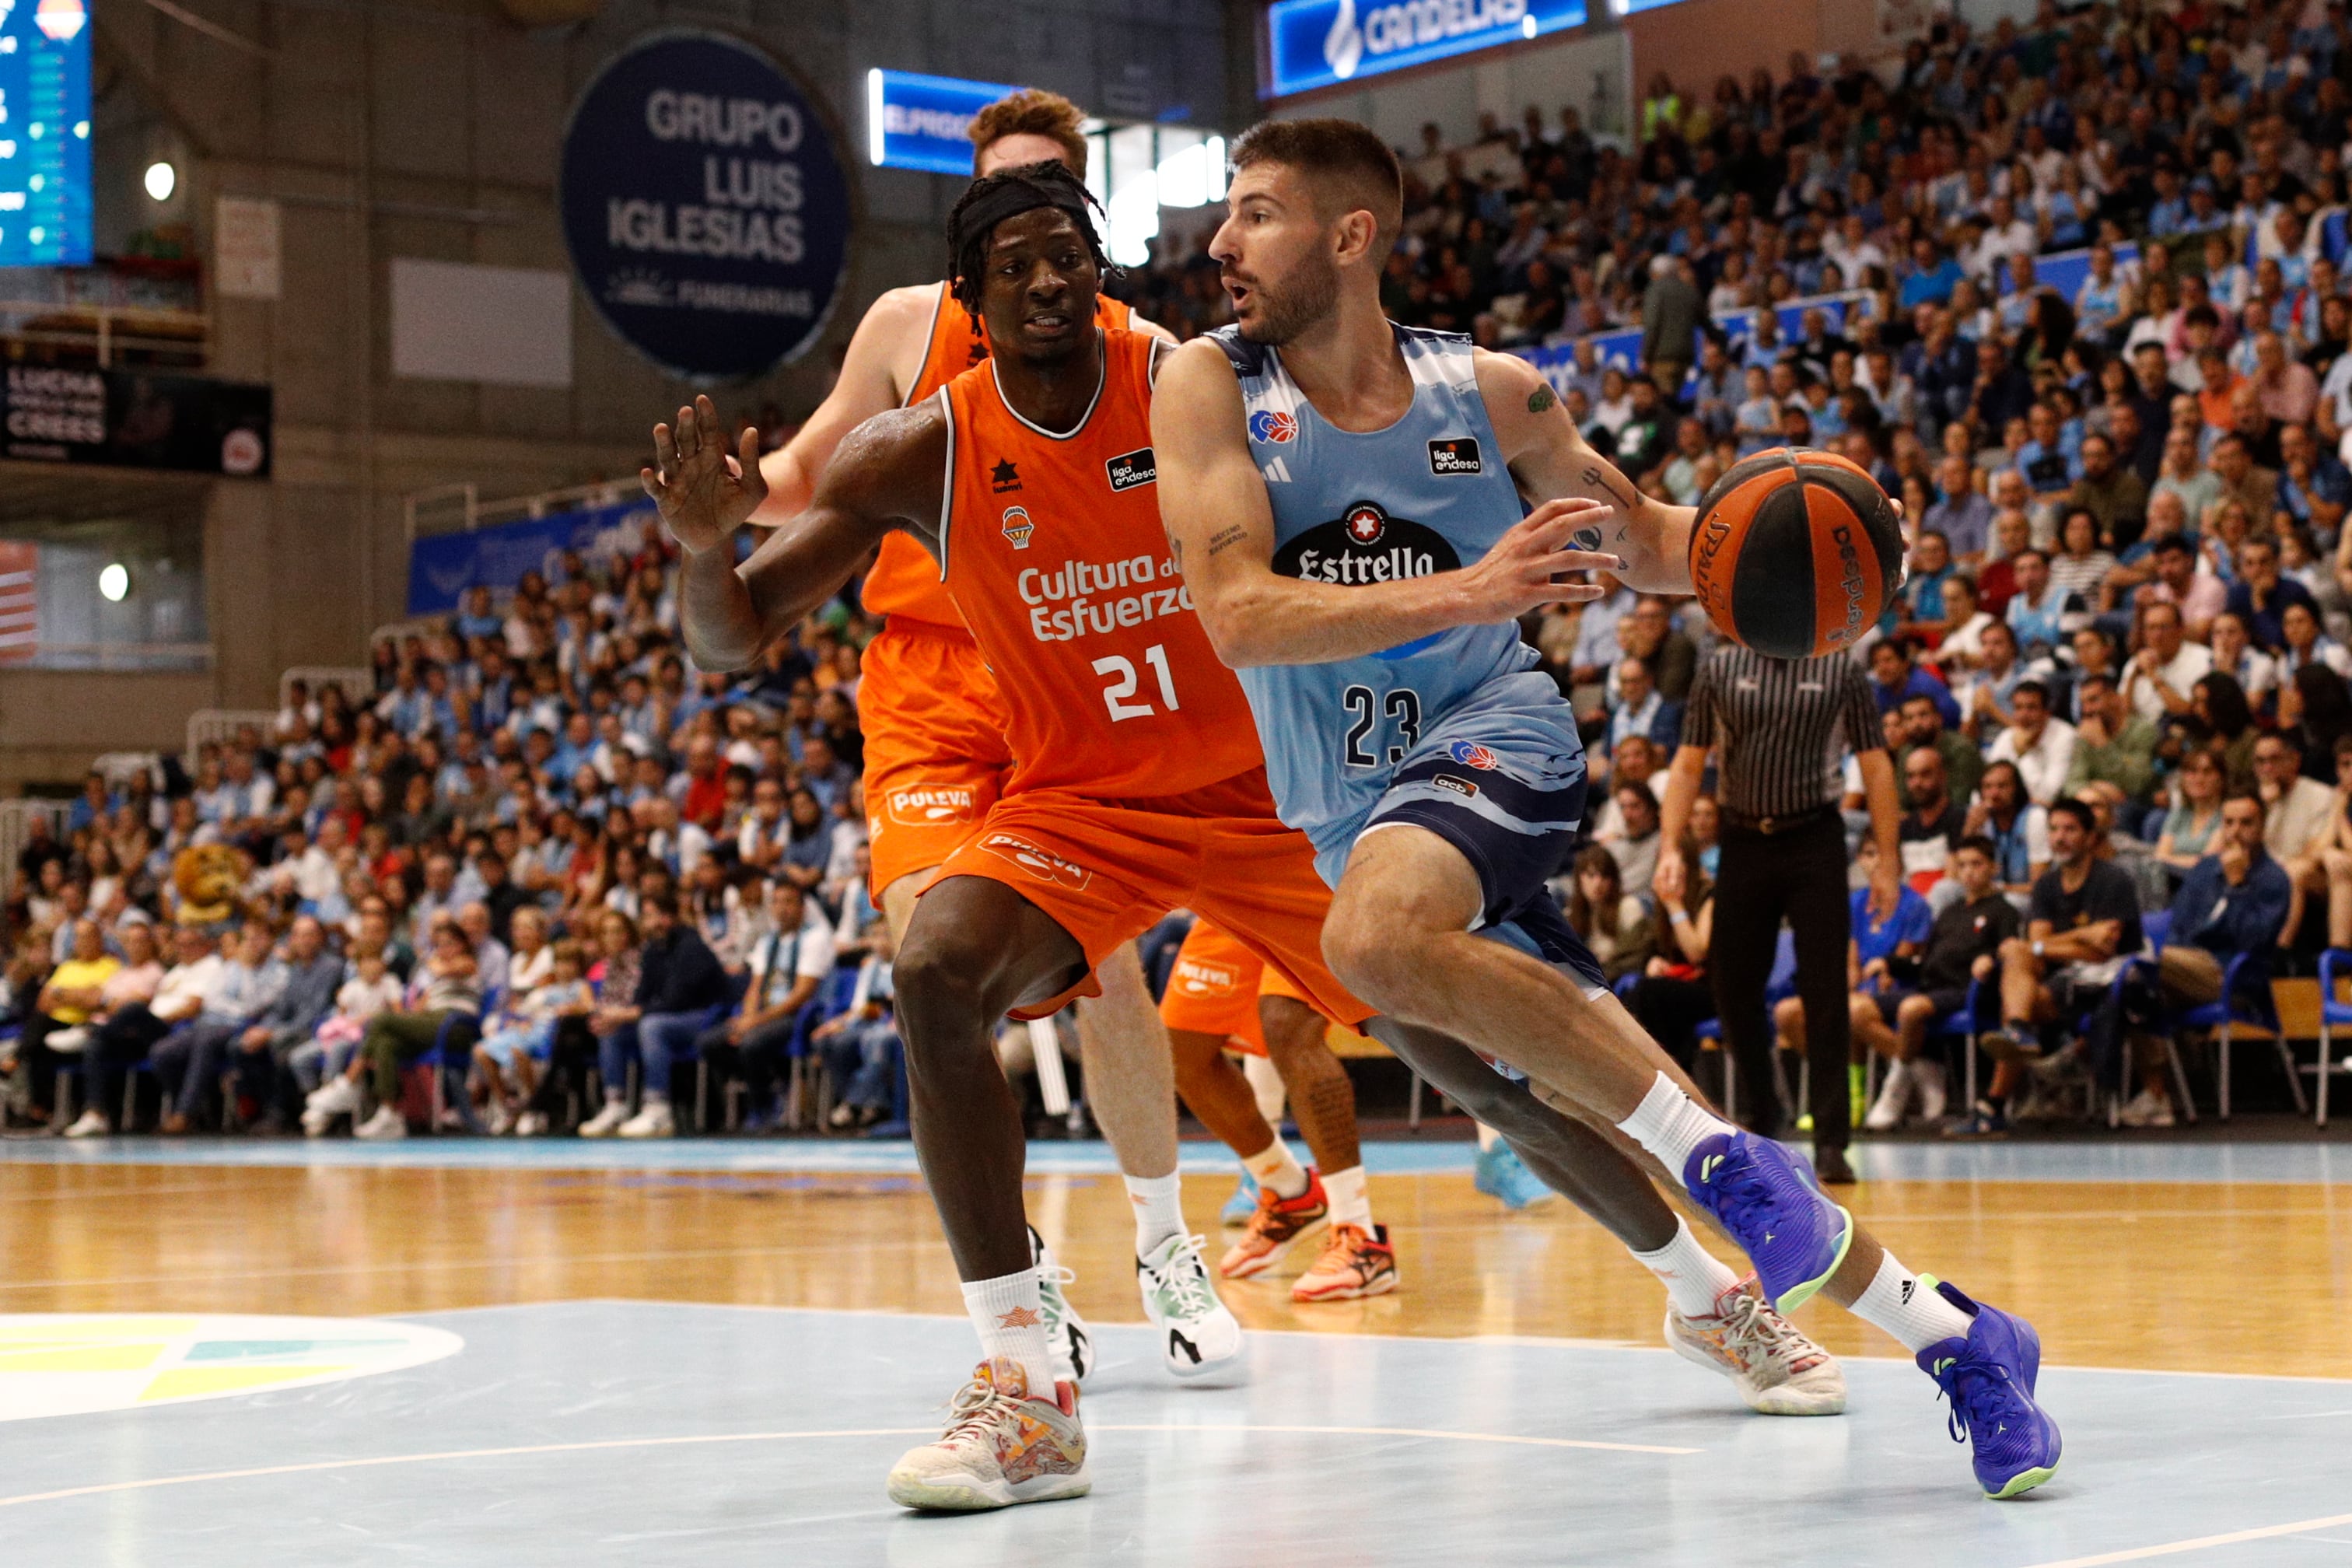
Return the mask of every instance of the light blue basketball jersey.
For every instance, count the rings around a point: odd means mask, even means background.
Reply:
[[[1234,367],[1245,402],[1250,455],[1264,477],[1276,526],[1275,570],[1285,575],[1342,584],[1375,584],[1473,565],[1525,514],[1475,381],[1472,345],[1465,336],[1402,327],[1392,328],[1415,386],[1411,408],[1391,427],[1365,435],[1340,430],[1323,419],[1284,370],[1276,349],[1246,342],[1232,327],[1214,333]],[[1327,664],[1256,667],[1237,671],[1257,721],[1280,816],[1328,852],[1350,843],[1420,741],[1483,689],[1539,662],[1513,623],[1459,627],[1370,656]],[[1582,759],[1567,704],[1557,703],[1562,731],[1544,749],[1549,772],[1570,764],[1580,778]]]

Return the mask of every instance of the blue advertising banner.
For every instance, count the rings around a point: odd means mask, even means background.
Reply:
[[[982,109],[1018,89],[1012,86],[877,68],[867,76],[868,153],[872,164],[962,176],[971,174],[974,150],[967,135],[970,122]]]
[[[849,183],[840,153],[813,101],[764,53],[717,32],[664,31],[641,38],[607,64],[589,84],[572,110],[562,149],[558,196],[567,246],[578,280],[600,316],[617,336],[657,365],[690,381],[709,382],[753,378],[811,347],[843,291],[853,216]]]
[[[423,537],[411,543],[406,615],[421,616],[452,613],[466,589],[483,584],[503,600],[528,573],[538,572],[552,582],[562,555],[577,551],[592,572],[615,558],[635,555],[661,527],[657,510],[651,500],[643,499],[471,531]]]
[[[1279,0],[1266,12],[1267,96],[1278,98],[1581,26],[1589,17],[1587,0]]]
[[[88,264],[92,258],[92,198],[90,172],[91,26],[84,0],[17,0],[13,5],[0,5],[0,267]]]

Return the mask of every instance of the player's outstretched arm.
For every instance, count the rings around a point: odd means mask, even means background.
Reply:
[[[1542,508],[1512,528],[1481,561],[1467,569],[1395,582],[1345,586],[1280,575],[1273,567],[1275,527],[1265,482],[1249,457],[1243,399],[1231,364],[1216,343],[1198,340],[1171,353],[1158,377],[1151,412],[1162,521],[1202,623],[1223,661],[1231,667],[1318,663],[1361,657],[1461,626],[1508,621],[1542,604],[1599,597],[1599,588],[1554,584],[1556,573],[1620,566],[1615,555],[1567,551],[1569,537],[1606,519],[1602,506],[1579,499]]]
[[[734,535],[767,495],[757,464],[757,430],[744,429],[738,451],[730,454],[714,406],[702,396],[692,408],[680,408],[676,426],[656,426],[656,468],[642,469],[641,479],[684,552],[679,608],[688,648],[699,668],[729,671],[750,666],[768,642],[824,603],[892,528],[906,526],[935,550],[948,436],[945,420],[934,405],[887,413],[864,423],[838,446],[809,508],[782,524],[739,567]]]
[[[934,284],[889,289],[874,301],[853,335],[834,388],[784,447],[761,458],[760,465],[768,497],[749,520],[757,526],[776,527],[805,510],[813,500],[819,480],[845,437],[867,419],[901,405],[904,391],[898,379],[899,366],[919,354],[929,333],[931,314],[938,305],[940,289]]]
[[[1616,514],[1601,521],[1599,531],[1575,542],[1622,556],[1626,569],[1613,574],[1639,593],[1689,594],[1688,543],[1696,509],[1666,505],[1643,494],[1615,466],[1591,449],[1542,374],[1523,359],[1480,350],[1474,353],[1479,389],[1511,473],[1530,505],[1574,496],[1605,501]]]

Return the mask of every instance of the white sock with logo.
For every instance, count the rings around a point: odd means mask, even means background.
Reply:
[[[1689,1157],[1703,1142],[1715,1135],[1734,1133],[1738,1130],[1692,1099],[1665,1073],[1662,1071],[1633,1113],[1616,1125],[1629,1137],[1661,1162],[1677,1183],[1683,1182]]]
[[[1284,1199],[1297,1198],[1307,1191],[1309,1181],[1306,1172],[1278,1135],[1257,1155],[1244,1157],[1243,1163],[1261,1187]]]
[[[1038,1271],[1033,1267],[1001,1278],[962,1283],[961,1289],[969,1315],[978,1335],[983,1359],[1009,1358],[1022,1366],[1032,1396],[1054,1399],[1055,1381],[1044,1317]]]
[[[1722,1294],[1738,1285],[1738,1275],[1699,1245],[1686,1223],[1676,1215],[1675,1235],[1664,1247],[1649,1252],[1629,1249],[1635,1259],[1657,1276],[1666,1289],[1675,1308],[1687,1318],[1713,1317]]]
[[[1160,1178],[1124,1177],[1125,1184],[1135,1215],[1138,1258],[1148,1258],[1167,1238],[1184,1233],[1184,1221],[1181,1205],[1181,1173],[1173,1172]]]
[[[1475,1122],[1475,1127],[1478,1147],[1482,1153],[1492,1149],[1500,1142],[1499,1134],[1492,1128],[1482,1122]]]
[[[1322,1178],[1328,1206],[1328,1222],[1331,1226],[1354,1225],[1370,1236],[1374,1230],[1364,1168],[1360,1164],[1342,1171],[1323,1173]]]
[[[1972,1320],[1905,1267],[1890,1253],[1885,1253],[1872,1281],[1849,1310],[1857,1316],[1889,1333],[1914,1354],[1948,1339],[1967,1339]]]

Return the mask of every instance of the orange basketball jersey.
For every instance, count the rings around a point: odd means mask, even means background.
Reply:
[[[961,628],[961,618],[941,584],[936,563],[918,542],[901,533],[893,533],[883,544],[864,582],[860,599],[867,613],[898,616]],[[959,374],[986,361],[990,353],[986,337],[971,313],[952,297],[951,284],[942,281],[939,287],[920,373],[903,402],[908,406],[932,395]],[[1096,323],[1108,330],[1127,330],[1131,315],[1125,303],[1098,294]]]
[[[1264,765],[1255,723],[1238,681],[1214,654],[1167,547],[1158,511],[1149,410],[1155,340],[1126,331],[1105,332],[1105,380],[1082,424],[1064,437],[1032,426],[1006,405],[991,364],[961,374],[940,394],[952,428],[940,574],[1005,696],[1014,770],[1006,792],[1065,787],[1104,800],[1178,795]]]

